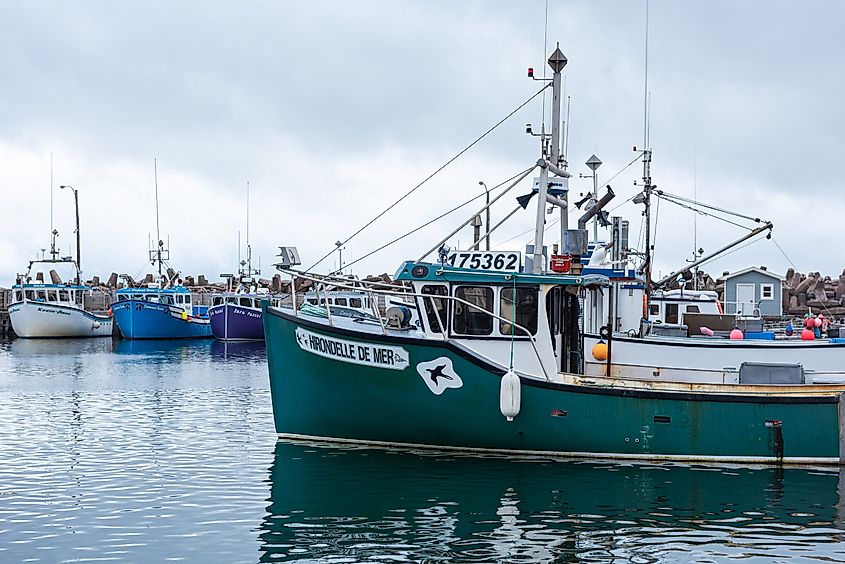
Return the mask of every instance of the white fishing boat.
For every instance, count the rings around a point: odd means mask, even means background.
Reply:
[[[18,276],[18,283],[12,287],[12,300],[8,309],[13,331],[18,337],[29,338],[94,337],[108,337],[112,335],[113,320],[109,313],[89,311],[93,293],[93,287],[82,284],[78,263],[70,257],[60,257],[55,246],[56,231],[54,231],[51,249],[51,258],[31,261],[25,274]],[[67,277],[63,279],[58,271],[64,270]]]
[[[614,244],[610,255],[585,266],[583,272],[604,275],[611,280],[611,288],[603,292],[593,290],[586,295],[584,373],[591,376],[636,378],[645,380],[707,383],[801,385],[845,382],[845,339],[805,339],[763,331],[763,323],[755,308],[743,308],[738,304],[721,304],[714,292],[679,289],[670,291],[662,290],[669,282],[683,278],[697,266],[754,237],[768,233],[774,225],[755,218],[762,225],[752,229],[742,238],[654,282],[650,280],[650,253],[627,252],[627,243]],[[651,158],[645,160],[644,189],[640,201],[648,207],[653,188],[648,167]],[[646,212],[646,234],[650,230]]]

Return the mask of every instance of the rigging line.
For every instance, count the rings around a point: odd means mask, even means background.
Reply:
[[[741,224],[716,215],[708,213],[688,205],[676,201],[672,198],[668,197],[664,194],[656,194],[658,201],[662,199],[679,206],[680,207],[688,209],[698,214],[720,220],[732,225],[751,231],[754,229]]]
[[[750,241],[728,252],[723,253],[717,256],[707,260],[703,262],[698,265],[699,266],[706,264],[717,258],[722,258],[730,255],[754,243],[760,242],[764,238],[757,238]]]
[[[751,221],[756,223],[760,223],[763,221],[758,217],[752,217],[727,209],[701,202],[661,190],[655,190],[656,195],[667,197],[677,200],[722,213]]]
[[[659,220],[660,199],[658,199],[655,211],[654,232],[653,237],[651,241],[651,246],[656,249],[656,244],[658,232]],[[655,254],[652,250],[651,255],[651,261],[654,261]],[[650,249],[647,249],[646,252],[650,252]]]
[[[782,248],[772,236],[772,241],[780,251],[789,263],[793,269],[798,270],[797,266],[792,261]]]
[[[502,124],[528,104],[535,98],[546,90],[553,83],[549,82],[494,125],[473,141],[436,170],[390,205],[371,220],[343,241],[341,245],[346,245],[349,241],[359,234],[379,219],[432,178],[451,164]],[[332,249],[305,271],[308,272],[334,253],[336,249]]]
[[[480,198],[485,197],[484,193],[477,195],[429,221],[398,237],[351,262],[346,263],[346,266],[349,267],[365,259],[395,243],[415,233],[437,221]],[[531,169],[529,168],[515,175],[504,181],[490,190],[491,192],[500,188]]]

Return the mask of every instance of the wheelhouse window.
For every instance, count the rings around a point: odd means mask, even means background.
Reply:
[[[347,298],[343,297],[339,297],[335,299],[335,304],[341,306],[347,306],[348,304]]]
[[[349,306],[355,308],[361,308],[363,307],[361,298],[357,298],[351,297],[353,298],[349,298]]]
[[[678,323],[679,315],[679,304],[666,304],[666,314],[664,319],[665,323],[676,324]]]
[[[507,287],[501,289],[500,298],[500,316],[508,320],[513,319],[516,325],[526,328],[532,335],[536,334],[538,325],[538,288],[517,288]],[[500,320],[499,332],[504,335],[509,335],[513,332],[514,336],[526,336],[522,330],[513,328],[511,322]]]
[[[243,307],[253,307],[253,303],[251,298],[245,297],[241,297],[240,300],[239,305]]]
[[[60,302],[68,302],[70,301],[69,296],[69,292],[66,290],[59,290],[58,296]]]
[[[774,284],[761,284],[761,300],[774,300]]]
[[[651,304],[649,307],[650,315],[657,316],[661,315],[660,314],[660,305],[658,304]]]
[[[685,313],[700,313],[700,310],[698,305],[687,305],[685,309]]]
[[[22,293],[20,290],[16,290],[14,293],[14,300],[15,302],[19,302],[22,301]]]
[[[309,298],[306,300],[309,304],[313,305],[317,305],[317,300],[314,298]]]
[[[455,297],[468,302],[472,307],[460,302],[455,303],[453,309],[453,328],[456,333],[468,335],[490,335],[493,331],[493,317],[486,312],[493,313],[494,293],[492,287],[474,286],[462,286],[455,289]]]
[[[36,296],[38,301],[46,301],[46,291],[44,290],[39,290],[37,291],[36,292]]]
[[[212,298],[212,304],[213,306],[220,305],[223,303],[223,298],[218,296]]]
[[[446,328],[447,319],[446,312],[447,301],[441,298],[422,298],[429,328],[431,332],[440,333]],[[442,285],[424,285],[421,290],[421,293],[427,296],[444,296],[448,295],[448,290],[446,286]]]
[[[26,290],[25,293],[26,299],[30,301],[35,301],[36,298],[34,290]]]

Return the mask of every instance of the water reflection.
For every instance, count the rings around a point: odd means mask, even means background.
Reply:
[[[263,360],[266,356],[266,349],[265,342],[261,341],[228,342],[224,341],[214,340],[211,349],[211,354],[215,359],[230,360]]]
[[[212,339],[161,339],[147,340],[125,339],[114,339],[112,347],[113,352],[118,354],[158,356],[164,358],[176,358],[199,354],[207,355],[212,345]]]
[[[820,557],[830,560],[845,560],[841,518],[841,473],[833,470],[626,465],[579,462],[532,462],[307,446],[278,442],[270,472],[270,503],[260,531],[261,560],[313,560],[348,557],[356,561],[370,559],[492,561],[586,561],[616,559],[648,562],[671,559],[733,558]]]
[[[84,354],[108,352],[111,348],[113,341],[109,338],[71,339],[31,339],[17,338],[6,343],[4,348],[8,347],[8,351],[15,357],[62,356],[78,356]]]

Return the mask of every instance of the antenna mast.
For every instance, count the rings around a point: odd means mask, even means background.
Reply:
[[[157,159],[154,157],[154,171],[155,193],[156,217],[156,230],[157,236],[156,259],[158,267],[159,278],[162,274],[162,258],[161,254],[162,248],[162,242],[160,238],[159,209],[158,189],[157,178]]]
[[[652,153],[648,145],[648,122],[649,118],[648,103],[648,40],[649,6],[648,0],[646,0],[645,43],[644,103],[644,126],[643,165],[643,182],[644,188],[643,192],[645,208],[645,221],[646,225],[645,240],[645,260],[643,271],[645,278],[645,289],[643,318],[648,320],[651,293],[652,289],[652,256],[651,231],[651,210],[650,197],[653,189],[650,168]]]

